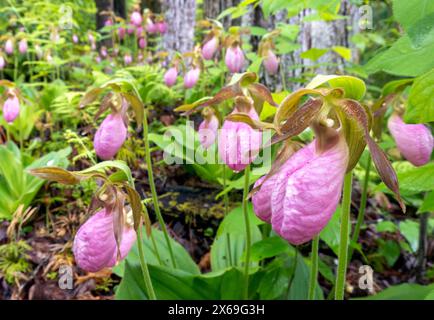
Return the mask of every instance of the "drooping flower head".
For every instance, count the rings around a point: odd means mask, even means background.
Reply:
[[[270,75],[276,74],[278,69],[279,64],[278,60],[276,56],[272,50],[268,50],[267,53],[267,54],[264,58],[263,63],[266,70]]]
[[[167,32],[168,28],[168,26],[166,22],[164,21],[160,21],[156,23],[156,26],[159,33],[163,34]]]
[[[20,110],[20,105],[19,100],[15,93],[11,91],[9,91],[8,97],[4,103],[3,108],[3,116],[6,122],[10,123],[14,122],[17,117],[19,116]]]
[[[396,143],[399,150],[404,157],[415,166],[420,166],[424,165],[430,161],[431,155],[434,145],[433,137],[431,131],[424,124],[406,124],[398,114],[393,113],[388,122],[388,127]]]
[[[6,62],[4,58],[1,54],[0,52],[0,70],[4,69],[5,65],[6,67]]]
[[[184,76],[184,87],[188,89],[194,87],[199,79],[200,75],[200,68],[198,67],[194,67],[188,71]]]
[[[137,27],[141,26],[143,20],[141,15],[140,12],[136,11],[132,12],[132,13],[130,17],[130,23]]]
[[[214,112],[212,108],[205,108],[202,114],[204,119],[199,126],[198,133],[200,142],[204,149],[208,149],[215,141],[218,135],[219,121]]]
[[[202,48],[202,55],[205,60],[211,60],[217,51],[217,50],[219,46],[219,40],[217,36],[213,36],[210,40],[206,41]]]
[[[96,153],[101,159],[106,160],[112,159],[116,154],[122,146],[126,139],[127,135],[127,129],[121,112],[110,114],[104,119],[97,131],[94,138],[94,148]]]
[[[176,67],[172,67],[168,69],[164,75],[164,80],[165,84],[169,87],[173,86],[176,82],[178,74],[177,68]]]
[[[240,171],[242,170],[255,159],[261,147],[262,141],[262,133],[259,131],[254,129],[245,123],[225,120],[219,133],[218,142],[218,151],[221,159],[234,171]],[[252,98],[241,96],[236,98],[235,99],[235,107],[231,114],[244,113],[254,120],[259,120],[259,116],[253,106]]]
[[[126,29],[123,27],[121,25],[118,29],[118,36],[121,41],[124,38],[126,33]]]
[[[77,44],[79,41],[79,39],[77,35],[75,34],[73,34],[72,39],[74,44]]]
[[[124,56],[124,64],[127,65],[131,64],[132,62],[132,56],[130,54],[126,53]]]
[[[227,48],[225,59],[226,66],[227,66],[231,73],[239,73],[242,69],[244,65],[245,61],[244,54],[242,50],[239,45],[235,44]]]
[[[151,18],[148,18],[147,20],[146,27],[146,31],[149,33],[157,33],[159,30],[157,24],[152,21]]]
[[[5,51],[8,55],[12,55],[14,50],[14,46],[13,41],[12,39],[8,39],[5,44]]]
[[[21,39],[23,40],[20,40],[18,47],[19,45],[19,51],[21,54],[25,54],[26,53],[28,48],[27,41],[26,39]]]
[[[146,38],[141,37],[140,39],[139,37],[138,43],[140,48],[143,49],[146,47],[147,43],[145,39]]]
[[[319,155],[314,143],[301,150],[294,155],[294,159],[290,159],[283,174],[280,174],[271,198],[272,218],[271,218],[273,229],[290,243],[299,244],[309,241],[323,229],[334,213],[340,200],[343,181],[348,162],[348,148],[344,140],[340,138],[338,143],[333,147]]]
[[[95,272],[102,269],[115,266],[118,261],[125,258],[136,240],[136,234],[131,224],[126,221],[116,221],[117,215],[126,215],[125,211],[122,207],[122,212],[116,214],[115,209],[102,209],[89,218],[80,228],[75,236],[72,250],[78,266],[84,270],[91,272]],[[121,228],[120,245],[118,246],[115,235],[116,222],[123,224],[117,227]]]

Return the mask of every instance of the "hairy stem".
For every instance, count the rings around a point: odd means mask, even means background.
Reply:
[[[141,232],[142,227],[140,226],[136,231],[138,239],[137,244],[138,242],[138,247],[140,263],[142,272],[142,274],[146,289],[148,296],[150,300],[156,300],[156,296],[155,293],[150,276],[149,272],[148,267],[145,261],[143,246],[142,241],[143,241],[142,236],[142,230]]]
[[[369,155],[366,169],[364,179],[363,186],[360,203],[357,219],[357,221],[354,230],[351,242],[355,244],[356,243],[358,242],[359,234],[360,234],[360,230],[364,220],[365,213],[367,202],[367,196],[369,183],[369,179],[371,167],[371,156]],[[353,246],[349,249],[348,258],[348,263],[350,262],[354,251],[354,250]]]
[[[233,265],[232,260],[231,243],[230,238],[230,234],[228,233],[226,233],[226,239],[228,256],[228,260],[229,266],[232,266]],[[223,197],[224,197],[224,216],[226,217],[228,213],[229,202],[228,195],[226,192]],[[227,165],[223,164],[223,190],[227,189],[226,188],[227,179],[226,176],[226,166]]]
[[[318,235],[313,239],[312,244],[311,261],[310,280],[310,281],[308,297],[309,300],[314,300],[318,273],[318,257],[319,239],[319,235]]]
[[[244,299],[248,300],[249,280],[250,254],[251,239],[249,218],[248,214],[247,207],[248,200],[247,200],[249,189],[250,164],[246,166],[244,173],[245,173],[245,178],[243,194],[242,205],[242,210],[244,215],[246,232],[246,239],[245,272],[245,276],[244,295]]]
[[[337,274],[336,278],[335,295],[335,300],[344,300],[344,294],[346,278],[346,272],[348,261],[347,257],[348,255],[349,231],[350,231],[350,208],[351,204],[352,182],[352,171],[351,171],[345,175],[344,182],[343,192],[342,209],[341,221],[340,236],[339,257]]]
[[[164,235],[166,241],[170,256],[173,268],[176,268],[176,262],[174,256],[173,250],[165,223],[160,210],[158,200],[154,179],[153,174],[151,155],[149,149],[148,128],[147,117],[147,113],[145,109],[144,115],[143,126],[143,130],[145,149],[145,155],[148,173],[148,178],[151,191],[154,208],[157,218]]]

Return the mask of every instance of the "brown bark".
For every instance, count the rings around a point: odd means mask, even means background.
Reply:
[[[96,20],[97,30],[98,30],[104,27],[104,24],[108,16],[100,14],[105,11],[114,11],[114,0],[95,0],[96,8],[97,8],[96,15]],[[101,41],[100,44],[109,47],[113,44],[111,38],[108,38]]]
[[[163,37],[163,48],[171,54],[175,51],[178,51],[182,53],[193,50],[194,44],[194,34],[196,11],[196,0],[167,0],[163,2],[162,11],[168,24],[168,30]]]

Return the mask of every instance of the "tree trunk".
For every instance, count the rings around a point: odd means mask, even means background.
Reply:
[[[204,18],[214,19],[218,17],[218,15],[226,9],[238,5],[240,2],[240,0],[203,0],[203,10]],[[240,25],[242,19],[231,19],[230,14],[221,20],[221,21],[225,29],[233,25]]]
[[[95,0],[96,8],[97,8],[96,15],[96,20],[97,30],[98,30],[104,27],[104,24],[108,16],[100,14],[104,11],[114,11],[114,0]],[[100,45],[103,45],[108,47],[112,46],[112,41],[110,37],[106,39],[105,39],[100,42]]]
[[[168,23],[169,28],[163,37],[163,48],[171,54],[175,51],[178,51],[182,53],[187,52],[192,50],[194,46],[194,34],[196,11],[196,0],[166,0],[163,4],[162,10],[165,14],[165,18]]]
[[[114,11],[116,15],[117,16],[121,17],[125,19],[126,19],[127,15],[126,8],[126,0],[114,0]]]
[[[262,13],[262,9],[258,7],[242,17],[242,25],[246,26],[250,25],[263,27],[270,31],[276,28],[279,23],[291,24],[300,26],[300,30],[297,41],[300,45],[300,49],[280,57],[280,74],[273,76],[266,74],[262,68],[261,75],[262,79],[267,86],[274,90],[283,90],[285,87],[290,90],[295,90],[303,86],[299,81],[305,73],[320,74],[342,73],[344,69],[345,61],[341,56],[331,50],[316,61],[301,58],[299,54],[313,48],[326,49],[330,49],[334,46],[338,46],[351,47],[350,38],[358,29],[357,19],[358,9],[347,0],[343,0],[340,9],[339,14],[351,17],[347,19],[327,22],[323,21],[312,21],[304,22],[303,18],[313,13],[311,9],[302,10],[298,15],[288,19],[285,9],[269,17],[269,19],[265,19]],[[254,50],[256,50],[259,39],[258,37],[249,37]],[[355,48],[352,52],[352,61],[356,61],[359,59]]]

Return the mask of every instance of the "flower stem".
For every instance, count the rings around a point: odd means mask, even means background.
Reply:
[[[371,156],[369,155],[366,169],[364,179],[362,192],[361,197],[359,210],[357,218],[357,221],[354,230],[351,242],[355,244],[356,243],[358,242],[361,226],[364,220],[365,211],[367,203],[367,195],[369,183],[369,179],[371,167]],[[354,249],[352,246],[349,250],[348,257],[348,263],[350,262],[353,254]]]
[[[348,250],[349,237],[350,223],[350,209],[351,203],[352,181],[352,171],[351,171],[345,175],[344,182],[343,193],[341,222],[340,235],[339,257],[337,274],[336,278],[335,295],[335,300],[344,300],[344,294],[346,278],[346,273],[348,258],[347,260]]]
[[[313,239],[312,243],[311,262],[310,281],[308,297],[308,300],[314,300],[318,273],[318,255],[319,239],[319,235],[318,235]]]
[[[228,260],[229,266],[232,266],[233,265],[232,260],[231,243],[230,238],[230,233],[226,233],[226,240],[227,246]],[[228,211],[229,201],[228,196],[226,192],[223,197],[224,197],[224,217],[226,217],[228,213]],[[223,190],[227,189],[226,188],[227,183],[226,172],[226,166],[227,165],[223,164]]]
[[[164,220],[160,211],[156,189],[154,181],[152,163],[149,145],[148,132],[147,114],[146,109],[144,113],[143,126],[143,130],[145,149],[145,155],[148,173],[148,178],[150,186],[154,208],[157,218],[164,235],[166,241],[170,256],[173,268],[176,268],[176,264],[172,247],[168,233]]]
[[[244,215],[246,232],[246,239],[245,272],[245,276],[244,295],[244,299],[247,300],[249,296],[248,297],[249,281],[249,277],[250,255],[251,239],[249,218],[247,209],[247,205],[248,201],[247,200],[249,188],[250,164],[246,166],[244,173],[245,177],[242,204],[242,210]]]
[[[143,278],[148,296],[150,300],[157,300],[156,297],[150,276],[149,272],[148,267],[145,261],[142,240],[143,242],[142,235],[142,230],[141,232],[142,227],[140,226],[136,232],[137,232],[138,240],[138,247],[140,263],[142,271]]]

